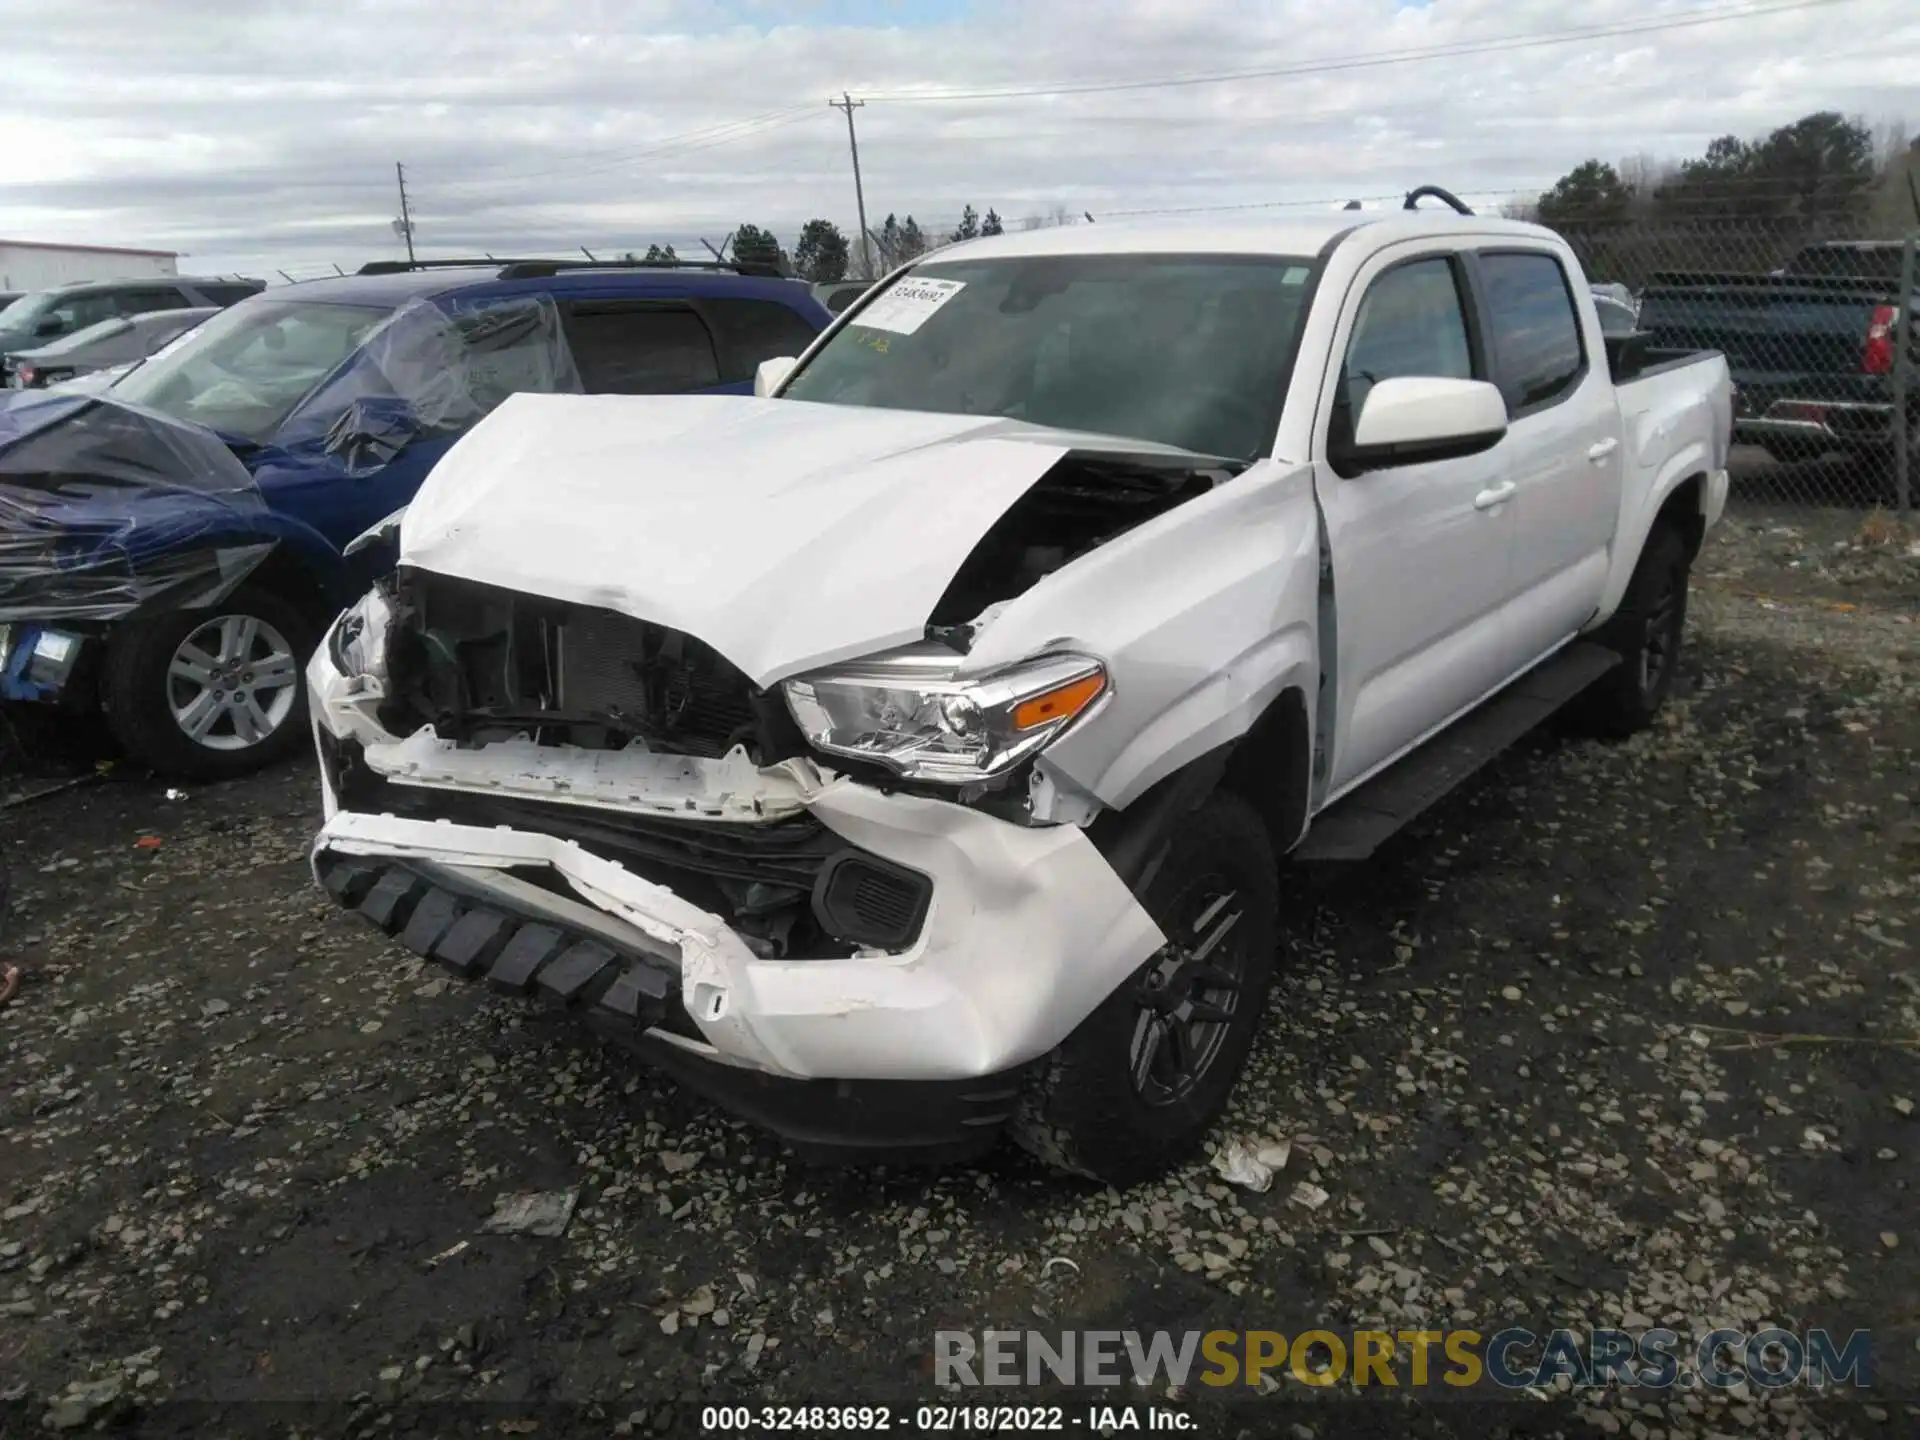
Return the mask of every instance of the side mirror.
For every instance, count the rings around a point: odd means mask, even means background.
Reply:
[[[57,336],[63,333],[65,328],[63,323],[58,317],[45,317],[38,321],[34,328],[33,333],[35,337]]]
[[[370,549],[391,545],[397,539],[407,507],[402,506],[362,532],[346,545],[342,553],[344,558],[350,558]]]
[[[797,363],[797,357],[783,356],[763,360],[755,370],[754,395],[764,398],[772,395],[792,372]]]
[[[1506,405],[1499,388],[1489,382],[1432,377],[1403,377],[1381,380],[1372,386],[1354,423],[1352,443],[1343,447],[1339,459],[1366,467],[1396,466],[1462,457],[1487,450],[1504,438],[1508,423]]]

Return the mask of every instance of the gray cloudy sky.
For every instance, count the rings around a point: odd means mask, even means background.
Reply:
[[[854,205],[844,122],[825,100],[845,88],[870,102],[857,113],[870,223],[893,211],[950,226],[965,202],[1015,218],[1063,204],[1078,213],[1386,195],[1427,179],[1473,194],[1540,188],[1586,156],[1690,155],[1719,133],[1755,134],[1822,107],[1920,127],[1920,4],[1906,0],[886,0],[0,0],[7,80],[0,98],[0,236],[181,249],[184,269],[316,274],[396,252],[393,161],[405,160],[422,254],[550,252],[717,240],[740,219],[773,226],[787,244],[806,217],[825,214],[851,231]],[[1299,73],[1314,65],[1599,28],[1649,25],[1692,15],[1726,15],[1715,23]],[[1058,88],[1283,67],[1294,74],[1155,88],[913,101],[912,94]]]

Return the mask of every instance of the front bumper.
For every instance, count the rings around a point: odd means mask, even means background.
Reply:
[[[514,893],[451,868],[418,861],[363,859],[324,850],[316,855],[316,871],[328,892],[409,949],[465,977],[572,1012],[603,1037],[631,1051],[671,1077],[777,1134],[811,1157],[840,1159],[874,1155],[948,1161],[969,1156],[990,1146],[1019,1098],[1024,1066],[1000,1074],[949,1081],[792,1079],[728,1063],[718,1058],[686,1016],[675,966],[661,953],[636,947],[584,910],[557,915],[549,897],[532,906],[517,905]]]
[[[543,747],[535,764],[523,743],[443,753],[383,734],[364,684],[340,677],[323,643],[308,671],[324,764],[330,744],[353,743],[386,785],[448,804],[546,790],[555,833],[530,823],[478,824],[349,809],[326,781],[327,821],[312,847],[316,873],[335,895],[422,953],[516,989],[568,989],[600,1028],[625,1028],[668,1068],[695,1069],[721,1100],[749,1112],[783,1081],[809,1092],[816,1082],[962,1084],[955,1096],[992,1095],[1006,1077],[1054,1047],[1165,941],[1157,926],[1079,827],[1017,825],[956,803],[873,788],[790,764],[743,772],[740,760],[678,760],[656,787],[644,766],[610,766],[608,753]],[[913,940],[900,949],[811,958],[766,958],[721,916],[650,877],[646,859],[580,838],[573,817],[653,819],[665,808],[697,817],[692,824],[721,839],[763,822],[742,816],[805,814],[848,847],[928,878],[932,890]],[[489,929],[468,914],[510,915],[525,942]],[[539,814],[536,803],[515,797],[516,815]],[[767,1121],[794,1139],[795,1126]]]

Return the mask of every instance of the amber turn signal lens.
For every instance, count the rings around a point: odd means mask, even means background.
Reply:
[[[1105,690],[1105,677],[1103,673],[1094,673],[1019,703],[1014,709],[1012,718],[1015,731],[1023,732],[1078,714]]]

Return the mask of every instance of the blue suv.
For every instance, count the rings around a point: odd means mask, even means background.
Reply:
[[[95,395],[25,392],[0,412],[0,695],[13,702],[98,703],[129,753],[165,773],[210,779],[245,772],[298,747],[304,738],[304,661],[329,620],[392,554],[378,546],[349,558],[350,542],[408,503],[437,459],[511,392],[749,393],[760,360],[801,352],[833,318],[804,283],[747,267],[493,260],[368,265],[359,274],[276,289],[234,305]]]

